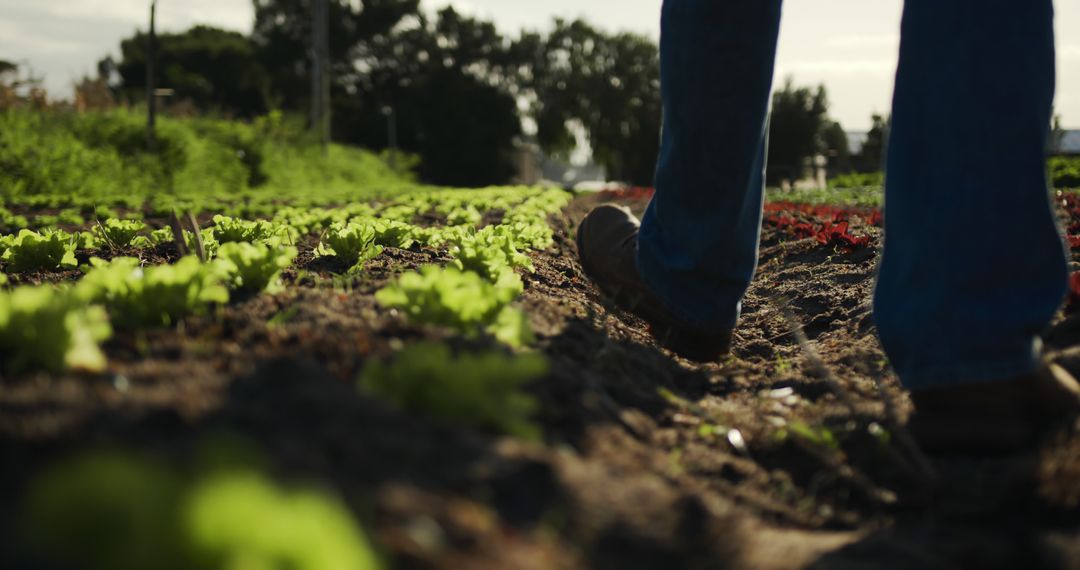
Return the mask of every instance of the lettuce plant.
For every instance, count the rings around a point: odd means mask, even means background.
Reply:
[[[2,258],[7,261],[10,269],[16,272],[22,272],[38,270],[55,270],[63,268],[75,267],[77,263],[74,255],[77,240],[76,236],[60,231],[47,231],[40,233],[29,230],[21,230],[18,235],[7,243],[7,247]]]
[[[29,222],[25,216],[17,215],[0,205],[0,230],[6,230],[8,231],[27,228]]]
[[[125,248],[131,246],[133,241],[138,235],[138,234],[146,229],[146,224],[140,221],[111,219],[107,219],[98,226],[94,228],[93,233],[95,237],[115,247]]]
[[[272,293],[280,292],[282,287],[279,278],[282,270],[290,265],[298,253],[297,247],[260,243],[232,242],[220,245],[215,262],[219,264],[228,279],[229,287],[234,290],[250,294],[266,291]]]
[[[483,215],[474,204],[468,204],[463,206],[451,209],[447,213],[447,224],[453,226],[458,226],[462,225],[475,226],[481,223]]]
[[[193,479],[182,477],[167,466],[124,453],[99,451],[68,459],[32,479],[19,530],[44,559],[71,567],[99,570],[234,570],[238,569],[343,570],[378,570],[383,567],[363,531],[340,500],[316,488],[281,486],[260,472],[247,467],[200,468]]]
[[[251,221],[219,215],[213,217],[214,225],[212,229],[212,233],[217,242],[223,243],[238,242],[246,242],[250,243],[278,238],[285,239],[289,237],[286,226],[281,226],[269,221],[263,220]]]
[[[316,252],[319,255],[332,255],[350,267],[349,274],[360,273],[365,263],[382,253],[383,247],[375,242],[378,234],[375,224],[352,222],[348,223],[334,222],[327,231]]]
[[[410,224],[394,220],[372,219],[371,223],[375,231],[375,243],[380,246],[391,247],[402,249],[410,249],[417,241],[417,227]]]
[[[106,367],[106,359],[98,344],[109,338],[112,332],[105,312],[100,306],[91,306],[70,290],[47,286],[31,287],[18,287],[10,292],[0,291],[0,359],[16,370],[37,367],[55,371],[70,369],[99,372]]]
[[[228,291],[222,283],[221,267],[211,263],[203,264],[195,256],[188,256],[171,265],[165,265],[142,268],[138,259],[121,256],[108,262],[93,257],[86,274],[76,287],[84,299],[104,304],[107,308],[113,324],[123,329],[134,329],[140,327],[170,326],[186,315],[205,313],[211,305],[227,303],[229,299]]]
[[[548,374],[548,363],[543,356],[536,354],[509,355],[496,351],[473,354],[464,353],[454,356],[446,344],[424,343],[410,346],[401,351],[391,363],[374,361],[367,364],[359,380],[359,386],[364,391],[388,400],[404,409],[441,421],[468,425],[529,439],[539,438],[540,430],[531,419],[538,407],[535,397],[524,390],[524,385]]]
[[[484,331],[510,346],[519,347],[532,342],[532,332],[524,313],[508,305],[524,290],[520,278],[512,272],[504,273],[497,282],[493,283],[473,272],[464,272],[452,267],[424,266],[417,272],[406,272],[394,283],[376,292],[376,300],[385,307],[401,310],[411,321],[452,328],[464,334],[472,335]]]
[[[517,268],[535,269],[529,257],[518,250],[514,237],[509,228],[489,226],[477,232],[452,235],[447,238],[450,252],[455,258],[454,265],[461,270],[473,271],[493,281],[498,281],[502,275]]]

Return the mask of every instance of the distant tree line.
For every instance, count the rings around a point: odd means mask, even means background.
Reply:
[[[380,150],[389,147],[392,121],[398,148],[421,156],[420,176],[431,183],[470,186],[504,183],[516,172],[512,148],[523,133],[523,120],[534,125],[543,152],[564,157],[576,146],[572,124],[585,129],[596,161],[606,167],[611,179],[651,186],[661,126],[658,47],[651,39],[637,34],[604,32],[581,20],[557,20],[547,33],[524,32],[514,38],[503,34],[490,22],[463,15],[448,7],[431,16],[420,9],[419,0],[330,0],[330,59],[334,140]],[[200,25],[182,33],[158,35],[158,86],[174,89],[173,100],[190,102],[197,110],[250,119],[274,110],[305,113],[311,96],[310,79],[311,0],[255,0],[255,22],[251,36]],[[880,156],[851,157],[843,129],[828,117],[826,90],[796,87],[789,82],[776,93],[770,134],[771,156],[770,182],[797,177],[808,158],[824,153],[846,169],[878,168]],[[104,60],[99,67],[101,74],[119,76],[113,88],[131,102],[144,96],[147,38],[140,32],[122,41],[120,61]]]

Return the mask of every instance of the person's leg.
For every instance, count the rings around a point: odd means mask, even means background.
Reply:
[[[755,271],[761,220],[768,112],[781,10],[781,0],[664,0],[662,12],[661,53],[661,82],[664,116],[662,143],[656,178],[656,193],[643,219],[638,241],[637,267],[648,288],[684,323],[704,332],[729,331],[735,326],[741,300]]]
[[[875,296],[875,318],[881,341],[904,386],[915,392],[996,382],[1032,373],[1040,366],[1039,332],[1049,324],[1066,291],[1066,261],[1050,204],[1046,174],[1045,153],[1055,82],[1052,0],[906,0],[887,163],[884,254]]]

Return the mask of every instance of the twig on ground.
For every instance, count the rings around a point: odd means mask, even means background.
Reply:
[[[204,241],[202,235],[200,227],[195,216],[189,211],[186,215],[189,223],[192,229],[197,249],[196,253],[201,262],[206,263],[208,257]]]
[[[184,235],[184,231],[179,216],[178,212],[174,209],[171,214],[169,224],[173,234],[174,238],[180,257],[186,257],[190,252]]]
[[[889,429],[895,436],[902,448],[911,457],[905,458],[899,454],[887,455],[905,471],[914,475],[920,485],[933,485],[937,480],[937,474],[926,457],[905,428],[899,421],[894,404],[879,382],[875,379],[884,404]],[[770,300],[782,314],[806,357],[811,369],[819,375],[853,417],[858,415],[855,403],[850,394],[825,363],[805,333],[801,325],[791,310],[789,301],[783,297],[775,297]]]
[[[117,246],[108,235],[100,219],[101,218],[95,218],[96,224],[100,231],[102,237],[109,246],[111,251],[115,251],[119,248]]]
[[[938,478],[937,473],[929,460],[922,451],[899,419],[899,415],[894,401],[884,385],[880,377],[875,376],[874,380],[881,398],[884,404],[887,427],[910,457],[922,476],[929,482],[935,482]]]

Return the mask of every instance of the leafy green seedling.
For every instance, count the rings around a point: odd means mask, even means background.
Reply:
[[[25,229],[29,224],[29,222],[25,216],[13,214],[10,210],[0,206],[0,230],[10,231],[20,229]]]
[[[362,529],[339,500],[321,491],[307,488],[286,489],[256,470],[246,467],[202,468],[193,481],[179,476],[166,466],[117,452],[95,452],[60,463],[33,480],[21,519],[23,533],[43,558],[75,567],[97,570],[214,570],[237,569],[344,570],[379,570],[382,566]]]
[[[316,251],[317,255],[331,255],[336,257],[351,268],[347,271],[351,274],[360,273],[365,263],[382,253],[383,247],[376,243],[377,231],[374,224],[351,222],[347,224],[335,222],[327,231],[320,245]]]
[[[69,369],[99,372],[106,367],[106,359],[98,345],[113,333],[105,312],[100,306],[91,306],[67,289],[58,289],[48,286],[34,287],[20,287],[8,292],[0,291],[0,353],[3,361],[16,370],[37,367],[55,371]]]
[[[127,329],[143,327],[170,326],[186,315],[205,313],[211,305],[228,303],[228,291],[222,283],[221,268],[212,263],[203,264],[196,257],[188,256],[174,264],[142,268],[138,259],[124,257],[116,258],[109,262],[96,258],[91,258],[91,266],[76,288],[82,297],[91,301],[104,303],[115,326]]]
[[[146,229],[146,224],[140,221],[111,219],[107,219],[94,228],[95,237],[99,238],[114,247],[123,248],[131,246],[133,241],[140,233]]]
[[[373,219],[371,222],[375,231],[375,243],[380,246],[391,247],[402,249],[409,249],[417,240],[418,234],[417,232],[418,228],[409,224],[394,220]]]
[[[405,273],[394,283],[377,292],[375,297],[383,306],[402,310],[411,321],[449,327],[468,335],[484,331],[510,346],[519,347],[532,342],[532,334],[527,317],[508,305],[521,293],[523,287],[520,278],[512,272],[503,275],[498,283],[492,283],[474,272],[463,272],[455,268],[443,268],[436,266],[424,266],[417,272]]]
[[[455,258],[454,265],[462,270],[473,271],[493,281],[497,281],[507,272],[517,268],[535,269],[531,259],[516,248],[514,237],[509,228],[489,226],[477,232],[449,236],[446,241],[450,246],[450,252]]]
[[[251,221],[219,215],[213,217],[214,226],[211,231],[213,236],[219,243],[244,242],[251,243],[275,239],[289,239],[288,232],[285,226],[280,226],[269,221],[263,220]]]
[[[282,270],[290,265],[299,252],[294,246],[270,245],[262,243],[231,242],[221,245],[217,253],[216,261],[228,277],[228,282],[231,289],[249,294],[266,291],[272,293],[280,292],[282,288],[279,278]]]
[[[362,390],[384,398],[405,409],[437,420],[489,429],[528,439],[537,439],[541,432],[531,419],[538,407],[536,399],[524,390],[524,385],[548,374],[548,364],[545,358],[536,354],[510,355],[498,352],[452,354],[450,348],[444,344],[427,343],[408,346],[390,363],[375,361],[367,364],[358,382]]]
[[[6,250],[3,255],[4,259],[8,262],[10,269],[16,272],[24,272],[38,270],[54,270],[74,267],[78,264],[74,255],[77,237],[62,231],[47,231],[40,233],[29,230],[21,230],[17,236],[8,242]]]
[[[195,559],[207,561],[212,568],[286,568],[298,570],[378,570],[382,566],[361,529],[341,503],[323,492],[311,489],[283,490],[260,473],[239,471],[211,475],[194,486],[188,494],[181,518],[187,529]]]

